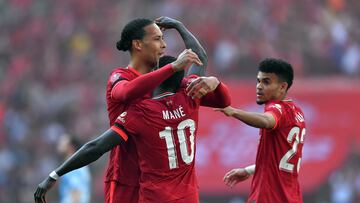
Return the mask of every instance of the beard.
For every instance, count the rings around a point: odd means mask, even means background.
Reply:
[[[265,103],[265,101],[257,100],[256,99],[256,103],[259,105],[261,105]]]

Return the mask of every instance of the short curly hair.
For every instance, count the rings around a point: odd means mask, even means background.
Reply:
[[[281,82],[287,82],[288,86],[287,89],[288,89],[292,86],[293,82],[294,75],[292,65],[287,62],[281,59],[271,58],[267,58],[260,62],[259,67],[259,71],[267,73],[273,73],[277,75]]]

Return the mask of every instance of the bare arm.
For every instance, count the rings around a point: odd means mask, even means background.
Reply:
[[[273,115],[270,113],[265,112],[265,113],[248,112],[240,109],[236,109],[230,106],[223,109],[214,109],[217,111],[223,112],[225,115],[233,117],[243,122],[248,125],[258,128],[260,128],[271,129],[275,127],[276,121]]]

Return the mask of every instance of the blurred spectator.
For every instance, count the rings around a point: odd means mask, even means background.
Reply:
[[[91,194],[91,178],[89,168],[88,166],[84,166],[84,167],[74,170],[62,176],[59,183],[59,195],[61,203],[70,203],[74,202],[83,203],[89,203]],[[66,160],[76,152],[82,145],[77,138],[64,134],[60,138],[57,149],[59,154]]]

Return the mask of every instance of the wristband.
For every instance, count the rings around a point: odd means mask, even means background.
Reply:
[[[244,168],[244,169],[249,175],[253,175],[255,172],[255,165],[251,165]]]
[[[59,175],[54,171],[52,171],[49,175],[52,179],[57,180],[59,177]]]

